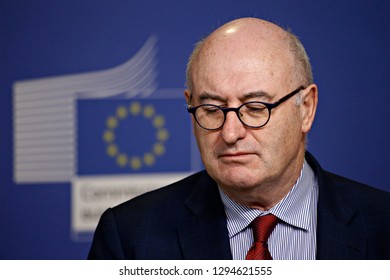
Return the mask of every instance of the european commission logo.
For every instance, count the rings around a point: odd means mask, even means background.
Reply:
[[[123,64],[108,70],[15,82],[13,90],[14,112],[14,181],[19,184],[24,183],[34,184],[47,183],[70,183],[72,190],[71,233],[78,240],[86,236],[88,240],[104,210],[128,199],[174,182],[201,168],[200,160],[192,134],[190,121],[186,109],[182,88],[164,89],[156,88],[157,40],[153,35],[132,58]]]

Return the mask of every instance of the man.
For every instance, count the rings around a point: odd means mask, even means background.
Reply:
[[[89,255],[89,259],[272,259],[390,259],[390,194],[326,172],[305,149],[305,141],[314,119],[317,105],[317,86],[313,83],[310,64],[303,46],[294,35],[271,23],[256,18],[243,18],[225,24],[199,43],[191,55],[187,70],[187,88],[185,95],[192,118],[195,136],[206,171],[195,174],[169,186],[146,194],[106,211],[100,220]],[[262,237],[265,228],[268,232]]]

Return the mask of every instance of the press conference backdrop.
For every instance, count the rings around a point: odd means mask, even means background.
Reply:
[[[317,157],[324,168],[362,182],[390,191],[389,111],[390,27],[389,19],[390,6],[387,1],[287,1],[189,0],[43,1],[6,0],[0,2],[0,106],[1,126],[0,243],[0,259],[86,259],[95,225],[103,210],[141,193],[168,184],[202,168],[192,133],[183,95],[186,62],[195,42],[223,23],[238,17],[249,16],[261,17],[291,28],[305,44],[313,65],[315,80],[319,87],[319,109],[309,140],[308,148]]]

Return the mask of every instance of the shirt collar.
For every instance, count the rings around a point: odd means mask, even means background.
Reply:
[[[220,195],[225,208],[225,212],[227,217],[227,225],[229,233],[229,237],[231,237],[245,229],[256,217],[270,213],[274,215],[284,222],[293,226],[305,230],[309,230],[310,226],[310,217],[314,214],[310,210],[312,206],[311,203],[312,192],[314,187],[312,182],[315,182],[315,176],[313,171],[305,160],[298,179],[288,194],[283,199],[270,209],[267,211],[263,211],[245,206],[236,202],[229,197],[219,188]]]

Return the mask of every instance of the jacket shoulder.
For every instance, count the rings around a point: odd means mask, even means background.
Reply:
[[[325,175],[329,184],[329,182],[335,186],[336,190],[343,193],[344,197],[363,201],[366,206],[370,205],[374,206],[377,205],[381,208],[387,208],[390,215],[390,193],[386,191],[376,188],[366,184],[361,183],[351,179],[325,171]]]
[[[89,256],[90,259],[148,259],[152,258],[165,259],[179,259],[183,257],[178,242],[176,229],[182,218],[188,215],[188,210],[185,205],[186,200],[194,190],[198,183],[203,177],[205,172],[199,172],[172,184],[141,195],[106,210],[101,217],[95,233]],[[154,248],[150,251],[146,248]]]

